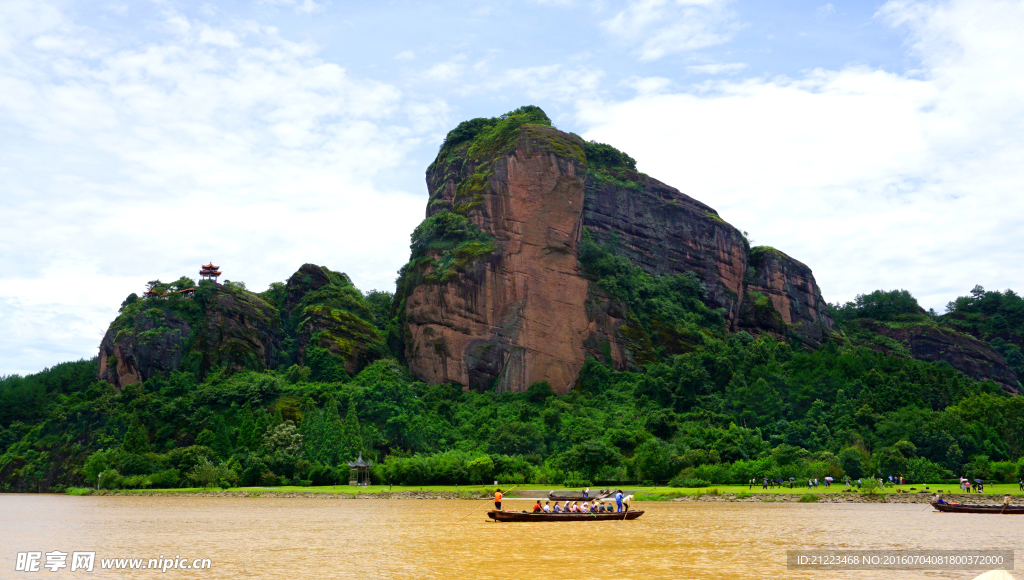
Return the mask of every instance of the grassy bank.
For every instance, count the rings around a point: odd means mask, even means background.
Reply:
[[[422,492],[428,494],[451,494],[466,499],[486,498],[493,494],[494,486],[471,485],[465,486],[394,486],[384,485],[360,486],[337,485],[333,486],[314,486],[234,487],[223,490],[219,488],[182,488],[118,490],[119,493],[145,495],[158,494],[205,493],[220,491],[258,493],[267,495],[276,494],[312,493],[333,494],[377,494]],[[629,486],[623,488],[633,493],[638,501],[663,501],[685,496],[731,494],[741,497],[762,494],[789,494],[802,495],[807,494],[844,493],[844,487],[836,484],[829,488],[821,486],[811,489],[804,487],[764,489],[757,485],[752,489],[744,485],[720,485],[702,488],[652,487]],[[917,484],[877,490],[879,494],[895,494],[902,490],[908,493],[937,492],[948,494],[958,494],[962,493],[956,485],[933,484]],[[529,484],[514,488],[511,495],[506,495],[507,500],[515,500],[519,497],[537,497],[551,490],[566,490],[564,486]],[[986,486],[984,495],[1001,496],[1007,492],[1019,497],[1024,497],[1024,493],[1017,484],[993,484]],[[87,488],[70,488],[65,492],[70,495],[88,495],[94,491]],[[596,494],[596,489],[592,489],[592,494]]]

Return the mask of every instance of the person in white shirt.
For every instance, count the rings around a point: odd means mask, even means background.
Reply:
[[[543,512],[547,513],[551,513],[550,501],[549,501],[547,502],[546,502],[543,508]]]

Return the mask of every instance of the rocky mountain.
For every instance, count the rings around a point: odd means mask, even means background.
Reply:
[[[895,356],[946,362],[974,379],[992,379],[1010,393],[1020,392],[1017,369],[1024,369],[1024,356],[1007,329],[1024,305],[1016,295],[977,291],[946,318],[985,339],[974,338],[913,304],[900,320],[872,314],[851,303],[835,311],[825,302],[809,267],[775,248],[750,246],[742,231],[724,221],[712,207],[636,170],[635,161],[620,150],[557,130],[539,107],[524,107],[498,118],[467,120],[450,132],[426,175],[429,197],[425,220],[413,231],[410,261],[401,270],[390,313],[386,313],[388,296],[378,292],[373,307],[345,274],[307,263],[288,279],[257,295],[240,284],[202,282],[190,300],[176,292],[195,283],[185,277],[147,298],[129,297],[100,344],[99,377],[120,388],[156,375],[185,369],[201,377],[214,368],[261,370],[303,364],[315,381],[344,380],[380,357],[403,358],[415,378],[431,384],[454,383],[473,390],[522,391],[542,381],[561,394],[575,387],[588,357],[622,370],[639,370],[666,357],[694,351],[704,339],[740,332],[769,336],[811,350],[834,336]]]
[[[305,263],[285,284],[277,283],[264,293],[256,294],[237,284],[205,281],[199,284],[192,296],[182,295],[179,290],[196,285],[186,277],[172,284],[155,283],[153,296],[142,298],[132,295],[122,306],[121,313],[111,324],[100,345],[98,377],[119,389],[158,374],[182,370],[201,376],[218,367],[239,370],[266,370],[289,364],[331,364],[334,359],[346,374],[355,374],[372,360],[384,354],[383,340],[373,325],[374,318],[361,294],[346,275],[320,266]],[[311,348],[325,350],[330,356],[317,363],[306,360]]]
[[[585,233],[654,276],[694,272],[707,290],[707,305],[722,310],[727,330],[765,333],[817,346],[834,326],[809,267],[772,248],[750,248],[740,230],[725,222],[711,207],[635,170],[631,158],[609,147],[586,143],[580,137],[554,129],[540,109],[524,108],[498,119],[465,122],[451,133],[426,175],[430,195],[426,220],[413,237],[413,259],[403,272],[397,300],[404,300],[405,356],[414,375],[430,383],[454,382],[470,388],[524,391],[534,382],[547,381],[558,393],[571,389],[587,356],[608,358],[616,368],[625,369],[643,361],[644,331],[631,322],[629,310],[597,287],[580,265],[580,247]]]

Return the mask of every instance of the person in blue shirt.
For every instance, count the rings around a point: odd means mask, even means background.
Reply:
[[[614,497],[616,502],[617,508],[617,513],[621,513],[623,510],[622,500],[623,496],[621,489],[618,489]]]

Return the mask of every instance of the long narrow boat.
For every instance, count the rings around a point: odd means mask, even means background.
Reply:
[[[578,513],[529,513],[491,510],[487,512],[488,517],[498,522],[546,522],[589,521],[630,520],[638,518],[643,514],[645,510],[631,510],[625,513],[600,513],[596,514]]]
[[[937,510],[942,512],[961,513],[976,513],[1012,515],[1024,514],[1024,506],[1018,505],[1017,506],[1011,505],[1006,506],[1000,505],[978,505],[946,504],[932,503],[931,505]]]

